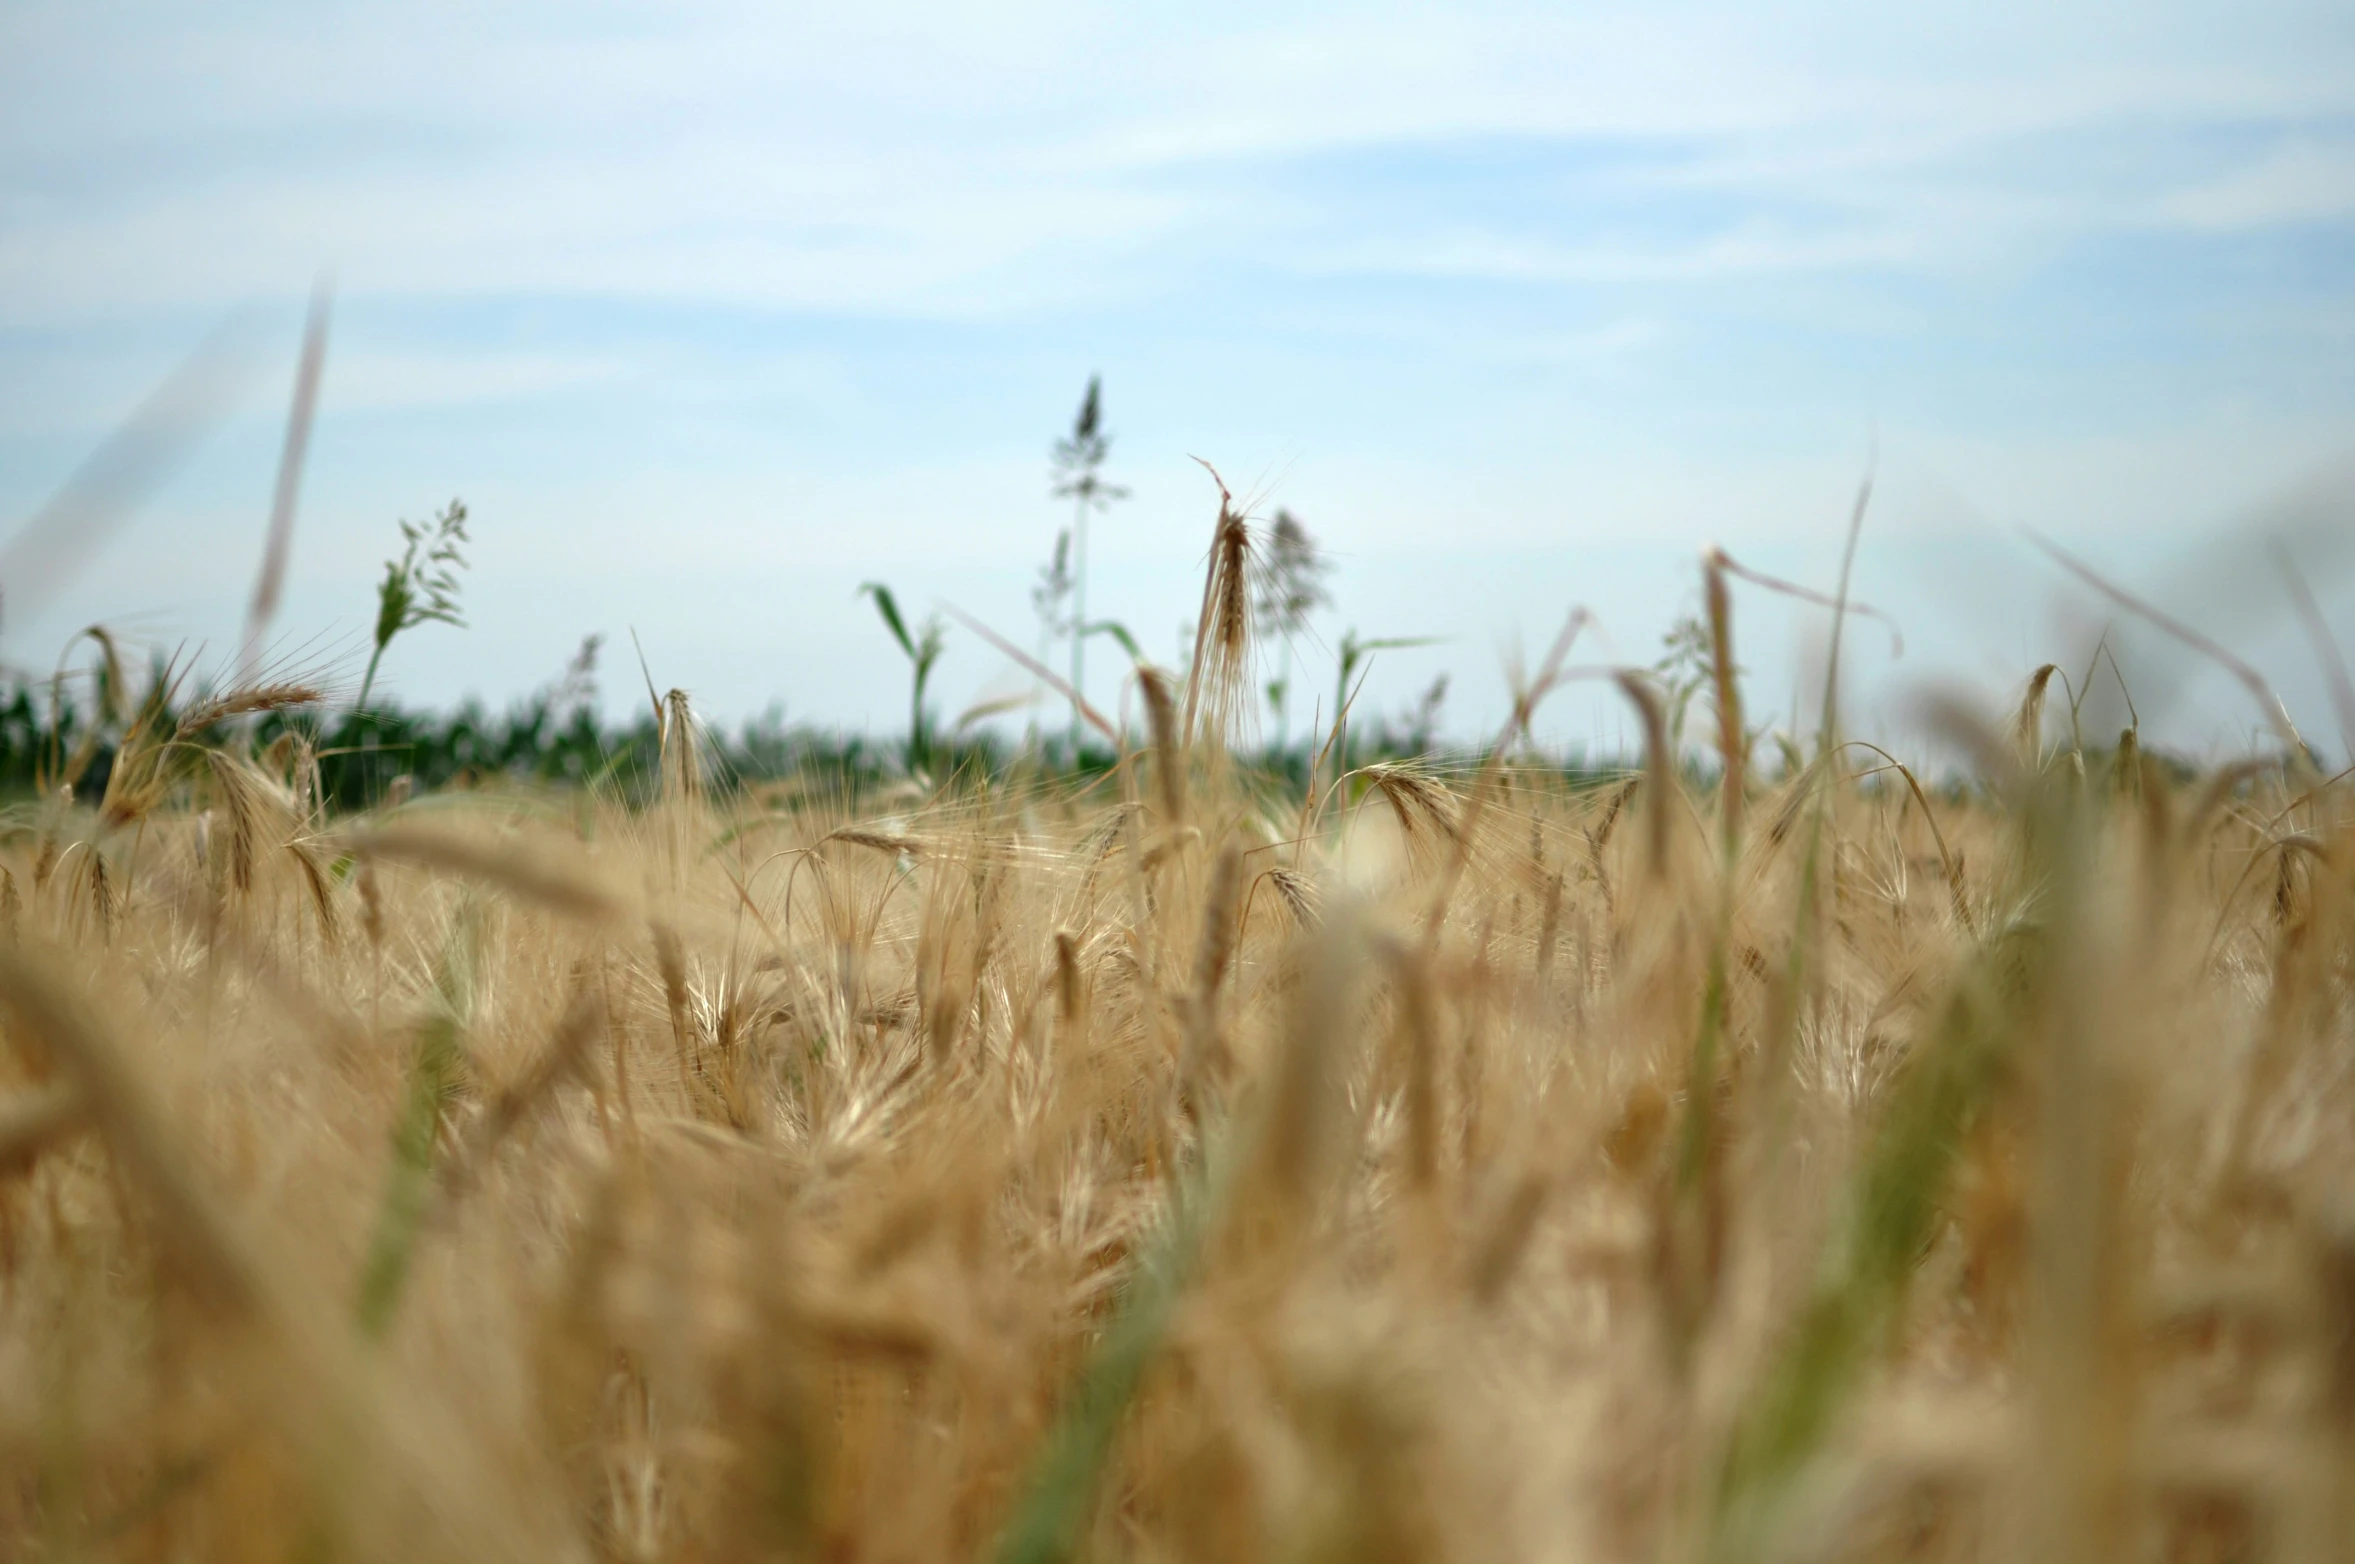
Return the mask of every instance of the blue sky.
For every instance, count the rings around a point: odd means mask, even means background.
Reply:
[[[918,605],[950,601],[1030,643],[1027,585],[1063,518],[1046,497],[1045,449],[1099,370],[1128,501],[1098,528],[1095,604],[1172,657],[1213,513],[1204,457],[1264,510],[1290,506],[1334,554],[1336,605],[1299,653],[1314,683],[1344,631],[1450,638],[1382,661],[1366,698],[1391,710],[1446,669],[1454,731],[1495,722],[1514,638],[1536,650],[1575,603],[1601,615],[1596,655],[1648,661],[1712,540],[1758,566],[1828,586],[1851,497],[1869,464],[1877,480],[1857,589],[1906,625],[1905,658],[1860,641],[1858,710],[1893,733],[1922,685],[1960,680],[1994,698],[2047,658],[2081,662],[2108,613],[2020,541],[2037,527],[2256,659],[2326,745],[2337,724],[2252,525],[2301,504],[2291,542],[2342,638],[2355,643],[2355,468],[2355,15],[2341,5],[1244,7],[18,4],[0,16],[0,526],[28,516],[218,320],[244,309],[250,375],[202,450],[80,575],[7,602],[0,661],[45,667],[75,627],[102,618],[159,644],[232,649],[258,554],[305,293],[323,267],[336,277],[336,319],[280,638],[286,652],[355,676],[373,576],[400,518],[463,494],[477,518],[470,630],[420,629],[386,664],[401,699],[510,698],[552,678],[584,633],[642,639],[657,676],[731,718],[782,700],[789,718],[896,729],[903,675],[856,584],[881,577]],[[2184,745],[2233,743],[2258,721],[2246,699],[2131,622],[2114,630],[2144,705]],[[1821,649],[1816,617],[1751,593],[1739,612],[1761,705],[1784,706]],[[957,632],[937,683],[948,711],[1025,682]],[[1553,709],[1553,738],[1614,745],[1623,716],[1583,691]],[[604,665],[609,706],[639,687],[627,652]],[[1116,698],[1108,653],[1090,693]]]

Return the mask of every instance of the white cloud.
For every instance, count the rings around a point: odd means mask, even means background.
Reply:
[[[1696,243],[1565,253],[1538,232],[1430,237],[1413,207],[1281,214],[1262,237],[1300,255],[1425,252],[1424,270],[1587,279],[1953,263],[1958,230],[1993,248],[2012,233],[2098,229],[2164,172],[2071,158],[2053,139],[2108,126],[2163,142],[2208,126],[2297,125],[2355,107],[2348,40],[2291,10],[2139,9],[2127,30],[2097,11],[1949,9],[1890,23],[1861,8],[1820,3],[1768,19],[1745,7],[1440,8],[1374,17],[1343,7],[1297,19],[1190,12],[1180,21],[1083,6],[610,9],[588,16],[509,6],[360,7],[316,12],[39,8],[1,26],[0,165],[0,311],[21,324],[291,290],[326,260],[356,289],[439,295],[537,289],[915,313],[983,314],[1137,284],[1125,260],[1166,245],[1213,246],[1268,216],[1242,176],[1293,159],[1507,136],[1675,150],[1674,161],[1623,175],[1637,189],[1715,190],[1769,214]],[[2243,224],[2345,210],[2346,164],[2313,147],[2175,198],[2179,221]],[[1804,233],[1771,214],[1792,202],[1841,210],[1838,232]]]
[[[2160,207],[2163,217],[2190,228],[2211,231],[2233,231],[2295,223],[2346,220],[2355,216],[2355,145],[2300,139],[2268,150],[2220,178],[2171,194]]]
[[[1765,222],[1751,222],[1682,243],[1661,242],[1644,248],[1625,243],[1567,244],[1507,235],[1471,234],[1394,248],[1377,246],[1335,251],[1307,262],[1303,268],[1312,272],[1402,274],[1429,277],[1555,283],[1700,282],[1798,272],[1817,272],[1932,264],[1941,260],[1924,237],[1889,227],[1874,231],[1859,228],[1820,234],[1794,233]]]
[[[377,349],[336,355],[333,366],[334,405],[338,414],[512,401],[556,391],[603,384],[633,373],[632,366],[615,358],[555,353],[398,351]]]

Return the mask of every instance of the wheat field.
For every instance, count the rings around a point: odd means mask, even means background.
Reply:
[[[1232,606],[1252,539],[1222,516],[1194,680],[1140,674],[1144,731],[1087,787],[1039,771],[924,779],[847,800],[816,782],[717,789],[685,696],[666,703],[659,799],[503,785],[425,794],[329,819],[303,745],[199,741],[224,714],[135,733],[99,799],[52,795],[11,813],[0,865],[0,1557],[137,1560],[2329,1560],[2355,1538],[2355,811],[2298,750],[2198,775],[2119,745],[2054,741],[2040,673],[2016,715],[1943,718],[1974,768],[1938,787],[1824,724],[1768,774],[1739,710],[1725,577],[1710,566],[1713,743],[1679,758],[1644,681],[1622,677],[1652,738],[1646,762],[1597,785],[1518,758],[1517,733],[1566,670],[1559,645],[1493,750],[1448,764],[1324,765],[1304,794],[1229,753],[1250,632]]]

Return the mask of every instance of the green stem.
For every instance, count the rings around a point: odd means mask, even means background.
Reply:
[[[1213,1143],[1196,1169],[1178,1178],[1157,1231],[1141,1245],[1112,1317],[1066,1391],[995,1549],[996,1564],[1066,1564],[1077,1556],[1121,1427],[1156,1354],[1162,1349],[1183,1293],[1202,1263],[1205,1241],[1224,1199],[1229,1169],[1224,1147]]]
[[[924,729],[923,703],[928,670],[920,662],[916,667],[912,683],[911,712],[909,747],[909,768],[913,771],[923,766],[928,758],[928,746]]]
[[[1073,764],[1077,763],[1082,734],[1080,704],[1084,697],[1084,648],[1086,637],[1087,516],[1088,498],[1083,492],[1075,506],[1072,642],[1072,688],[1074,697],[1070,722],[1070,741]]]
[[[1281,668],[1278,684],[1277,712],[1278,722],[1278,751],[1289,751],[1288,709],[1292,672],[1292,635],[1288,629],[1281,637]]]
[[[388,642],[380,640],[375,644],[363,678],[363,683],[354,707],[355,711],[365,710],[367,703],[383,652]]]
[[[445,1111],[458,1086],[464,1065],[463,1029],[473,1006],[478,954],[479,921],[474,903],[463,902],[451,925],[435,975],[433,1006],[419,1028],[393,1136],[393,1150],[383,1201],[362,1270],[357,1309],[360,1326],[369,1337],[382,1337],[389,1327],[406,1282],[432,1194],[436,1150]]]

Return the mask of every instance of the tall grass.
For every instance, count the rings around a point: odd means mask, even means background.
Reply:
[[[1642,765],[1600,780],[1515,761],[1515,739],[1564,670],[1574,625],[1480,760],[1236,764],[1251,664],[1251,531],[1222,505],[1196,638],[1198,670],[1141,672],[1142,729],[1092,777],[996,763],[875,769],[860,788],[718,786],[730,762],[674,691],[632,762],[341,790],[293,692],[111,716],[106,765],[10,814],[0,874],[0,1557],[149,1559],[2338,1559],[2354,1512],[2355,809],[2292,756],[2191,776],[2140,749],[2046,745],[2035,678],[2015,743],[1993,717],[1949,716],[1977,777],[1934,789],[1823,724],[1774,768],[1742,717],[1731,562],[1708,563],[1704,639],[1717,763],[1683,764],[1653,681],[1622,675],[1649,739]]]

